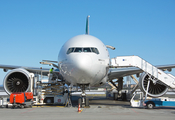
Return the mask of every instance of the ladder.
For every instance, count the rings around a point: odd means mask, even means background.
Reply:
[[[135,67],[139,68],[145,72],[152,76],[154,76],[154,78],[157,78],[152,80],[154,82],[152,83],[156,83],[159,80],[163,82],[166,85],[172,88],[175,88],[175,77],[173,75],[169,74],[167,74],[161,70],[152,65],[138,56],[118,56],[120,57],[112,58],[111,61],[111,66],[114,67]]]

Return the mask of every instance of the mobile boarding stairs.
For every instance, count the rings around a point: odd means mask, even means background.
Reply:
[[[157,68],[141,58],[137,56],[119,56],[121,57],[112,58],[111,61],[111,66],[114,67],[135,67],[139,68],[149,75],[150,76],[154,76],[153,80],[152,78],[153,83],[155,83],[159,80],[171,88],[175,88],[175,76],[171,75],[172,74],[167,74],[161,70]],[[148,81],[147,89],[148,91],[149,86],[149,82]]]

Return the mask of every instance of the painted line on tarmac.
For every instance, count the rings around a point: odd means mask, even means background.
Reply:
[[[29,110],[21,113],[22,114],[27,113],[36,109],[37,108],[33,108]]]
[[[130,109],[133,111],[138,114],[140,113],[136,112],[134,109]]]

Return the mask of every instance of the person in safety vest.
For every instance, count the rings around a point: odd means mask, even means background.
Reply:
[[[53,73],[53,69],[55,68],[52,68],[48,71],[51,73]]]
[[[53,75],[53,69],[55,68],[51,68],[49,71],[48,78],[49,76],[49,81],[52,79]]]

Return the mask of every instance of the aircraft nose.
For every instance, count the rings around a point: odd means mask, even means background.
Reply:
[[[77,68],[82,71],[87,71],[91,70],[92,66],[92,60],[90,56],[88,55],[76,55],[74,59],[74,63],[75,63]]]

